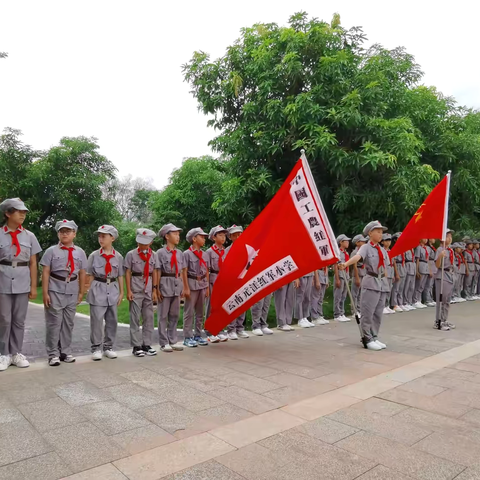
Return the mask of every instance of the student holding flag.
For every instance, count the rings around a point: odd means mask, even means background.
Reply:
[[[436,321],[433,327],[445,331],[456,328],[453,323],[448,322],[448,315],[453,291],[454,271],[453,273],[454,263],[454,254],[453,250],[450,246],[452,242],[452,236],[453,230],[447,229],[445,243],[437,249],[435,260],[437,269],[435,284],[436,292]]]

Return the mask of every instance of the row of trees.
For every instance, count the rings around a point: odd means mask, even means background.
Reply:
[[[60,144],[45,152],[36,151],[22,143],[19,130],[6,129],[0,140],[0,199],[18,195],[30,204],[29,227],[35,232],[44,247],[56,240],[51,226],[61,217],[75,218],[80,227],[79,241],[88,251],[96,247],[96,240],[91,233],[98,224],[111,223],[118,226],[120,233],[119,249],[126,251],[134,246],[135,229],[140,225],[156,229],[163,223],[172,222],[187,230],[195,226],[229,225],[233,223],[248,225],[271,199],[299,157],[302,147],[306,150],[319,191],[335,232],[356,233],[368,220],[377,219],[389,226],[391,231],[401,230],[433,187],[448,170],[452,170],[450,225],[460,234],[476,235],[480,230],[480,112],[460,106],[434,89],[421,84],[422,72],[414,58],[401,48],[387,50],[379,45],[364,48],[365,36],[360,28],[343,29],[337,14],[329,24],[299,12],[290,18],[287,26],[261,23],[242,30],[240,38],[227,49],[223,57],[213,61],[205,52],[196,52],[182,69],[201,110],[210,117],[208,123],[217,133],[210,143],[218,158],[208,156],[187,159],[172,174],[168,185],[161,191],[155,190],[151,182],[130,177],[119,179],[114,165],[100,153],[95,138],[62,138]]]

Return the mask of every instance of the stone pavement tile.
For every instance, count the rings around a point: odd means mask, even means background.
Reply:
[[[198,412],[199,418],[205,418],[209,422],[218,426],[226,425],[232,423],[251,417],[253,414],[248,411],[228,403],[224,403],[224,404]]]
[[[463,362],[461,362],[451,366],[451,368],[458,370],[472,372],[477,374],[480,373],[480,364],[475,364]]]
[[[399,353],[386,351],[382,351],[380,356],[377,352],[363,351],[365,352],[358,353],[352,356],[353,361],[357,361],[371,362],[376,363],[394,368],[403,366],[417,361],[423,358],[422,356]]]
[[[129,383],[112,386],[104,389],[113,399],[121,403],[134,410],[158,404],[165,401],[165,397],[160,396],[157,394],[130,382]]]
[[[418,443],[414,448],[465,466],[478,466],[480,462],[480,443],[475,442],[469,437],[462,435],[443,432],[437,432]]]
[[[109,400],[111,399],[110,393],[100,389],[84,381],[74,383],[61,385],[54,388],[55,393],[72,406],[82,406],[87,404]]]
[[[372,397],[362,402],[352,405],[351,408],[361,411],[373,416],[383,416],[390,417],[399,413],[410,408],[410,407],[375,397]]]
[[[321,418],[308,422],[300,426],[296,427],[296,430],[304,434],[309,435],[321,441],[329,444],[333,444],[359,431],[359,430],[350,426],[329,419],[322,416]]]
[[[367,432],[358,432],[358,433],[338,442],[336,446],[381,464],[405,474],[421,480],[448,480],[452,479],[464,469],[464,466],[456,464],[394,441],[377,436]]]
[[[354,397],[363,400],[367,399],[401,385],[400,383],[383,377],[383,374],[378,376],[363,380],[355,384],[346,386],[338,390],[338,392],[348,396]]]
[[[51,387],[43,385],[37,382],[29,382],[25,383],[17,384],[6,390],[3,393],[13,405],[21,405],[27,403],[34,402],[56,397],[55,392]]]
[[[168,367],[163,370],[162,375],[176,382],[190,387],[205,393],[206,392],[213,390],[221,386],[227,386],[227,383],[223,383],[223,378],[214,377],[210,376],[208,377],[194,370],[177,366],[176,368]]]
[[[74,365],[65,365],[66,368],[48,368],[38,369],[34,371],[28,371],[27,375],[22,375],[21,383],[34,382],[39,383],[45,386],[53,387],[67,383],[71,383],[82,380],[76,375],[75,371],[71,367]]]
[[[281,403],[286,405],[298,402],[302,400],[307,399],[320,393],[324,393],[335,389],[335,387],[326,384],[322,384],[318,383],[321,388],[317,388],[313,391],[308,389],[289,386],[281,387],[271,391],[265,393],[264,396],[277,401]]]
[[[470,358],[464,359],[462,363],[474,364],[475,365],[480,365],[480,355],[476,355],[471,357]]]
[[[117,444],[131,455],[163,445],[177,440],[177,438],[155,425],[150,424],[150,425],[130,430],[114,435],[111,437]]]
[[[70,426],[44,433],[43,436],[48,443],[54,448],[57,453],[70,468],[75,473],[105,464],[121,458],[128,454],[116,443],[105,435],[91,423],[86,422],[72,426]]]
[[[122,384],[129,382],[126,378],[121,377],[120,375],[116,374],[104,369],[102,365],[98,365],[98,370],[79,371],[77,375],[83,380],[87,381],[92,384],[98,388],[104,388]]]
[[[432,397],[437,395],[445,390],[445,388],[439,386],[433,385],[427,380],[423,378],[419,378],[409,382],[402,385],[398,387],[398,389],[409,392]]]
[[[335,390],[330,392],[283,407],[282,410],[289,414],[297,416],[306,420],[312,420],[329,414],[341,409],[360,402],[361,400],[341,394]]]
[[[288,363],[284,363],[282,362],[277,368],[282,371],[288,373],[310,379],[315,379],[323,376],[332,373],[332,369],[324,367],[320,365],[313,368],[305,366],[300,366]]]
[[[326,444],[308,435],[305,435],[294,429],[273,436],[257,443],[288,458],[294,459],[295,465],[303,465],[310,468],[312,472],[321,472],[322,478],[335,480],[342,479],[351,479],[355,478],[374,467],[378,463],[347,452],[331,445]]]
[[[55,398],[34,402],[20,406],[19,409],[22,413],[37,430],[41,433],[71,425],[73,425],[87,421],[85,417],[60,398]]]
[[[385,374],[385,377],[393,381],[404,383],[412,381],[425,375],[433,372],[436,370],[435,368],[423,366],[417,362],[412,364],[403,366],[389,372]]]
[[[412,480],[412,477],[407,476],[399,472],[386,467],[382,465],[379,465],[359,477],[355,480]]]
[[[152,425],[146,418],[123,405],[114,401],[106,401],[89,404],[79,408],[79,412],[87,418],[103,432],[107,435],[113,435],[136,428]]]
[[[367,431],[380,436],[408,445],[412,445],[431,434],[431,430],[419,428],[409,423],[403,423],[394,416],[390,417],[384,416],[375,416],[356,409],[352,407],[340,410],[328,416],[329,419],[354,427],[358,429]]]
[[[430,376],[423,379],[427,383],[445,388],[468,392],[472,393],[476,393],[480,395],[480,384],[476,382],[476,377],[471,377],[467,379],[450,377],[451,376]]]
[[[234,386],[248,390],[255,393],[261,394],[278,388],[278,384],[273,379],[277,376],[270,377],[267,379],[262,378],[258,378],[254,376],[239,372],[233,372],[222,379],[222,383],[226,383],[228,387],[229,386]]]
[[[274,410],[249,418],[245,419],[229,425],[221,426],[209,431],[209,433],[238,448],[254,443],[271,436],[298,426],[305,422],[298,418],[278,410]]]
[[[114,465],[125,475],[131,480],[155,480],[170,474],[177,472],[227,453],[235,448],[207,433],[201,434],[143,452],[121,460],[114,462]]]
[[[26,459],[47,453],[54,450],[26,420],[20,421],[0,424],[0,466],[6,465],[14,462],[18,462]]]
[[[21,421],[25,419],[24,418],[20,412],[20,411],[14,408],[4,408],[0,407],[0,424],[2,424]]]
[[[56,453],[52,452],[41,455],[18,462],[7,465],[0,468],[0,480],[10,480],[14,479],[31,480],[56,480],[71,474],[71,470],[61,459]]]
[[[476,409],[473,409],[460,418],[460,420],[461,420],[471,423],[473,427],[480,427],[480,410]]]
[[[211,395],[181,384],[176,383],[176,385],[167,387],[164,389],[164,393],[167,399],[184,407],[195,412],[219,406],[226,402],[212,395]]]
[[[175,381],[170,378],[160,375],[148,369],[144,369],[144,370],[125,373],[120,375],[121,376],[139,386],[158,393],[161,393],[165,391],[166,387],[169,387],[178,385]]]
[[[377,397],[387,400],[432,412],[457,418],[459,418],[472,408],[458,403],[450,402],[440,398],[440,396],[445,394],[445,392],[435,397],[428,397],[414,393],[403,391],[398,389],[394,389],[381,394]]]
[[[224,401],[232,404],[256,414],[260,414],[265,412],[271,410],[281,407],[283,404],[279,402],[258,394],[235,386],[224,388],[219,388],[208,393]]]
[[[171,475],[164,477],[164,480],[244,480],[244,477],[241,476],[224,466],[214,460],[208,461]]]
[[[293,374],[287,373],[282,373],[267,378],[271,381],[279,385],[292,387],[296,389],[308,391],[312,393],[312,395],[316,395],[326,392],[325,388],[329,388],[329,387],[326,387],[326,383],[322,383]],[[330,390],[335,387],[331,386],[330,387]]]
[[[426,375],[426,379],[432,376],[438,377],[437,376],[451,377],[457,379],[464,379],[468,380],[476,376],[477,374],[473,372],[465,371],[458,370],[453,368],[444,368],[428,375]]]
[[[476,392],[465,392],[467,391],[449,389],[433,398],[448,403],[455,403],[460,404],[466,407],[475,408],[480,408],[480,394]]]
[[[337,370],[330,374],[325,375],[313,380],[317,382],[323,383],[337,387],[341,387],[353,384],[373,376],[369,373],[365,372],[360,372],[355,370],[343,368]],[[332,369],[334,367],[328,367]]]
[[[267,377],[279,373],[279,371],[273,368],[259,365],[252,363],[239,360],[229,362],[224,366],[229,369],[240,372],[253,376],[261,378]]]
[[[469,467],[464,470],[459,476],[455,477],[455,480],[476,480],[480,479],[480,467]]]
[[[73,475],[61,480],[118,480],[128,480],[119,470],[110,463],[103,465]]]

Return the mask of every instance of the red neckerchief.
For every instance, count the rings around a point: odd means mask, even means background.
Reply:
[[[451,265],[454,265],[454,253],[452,249],[451,248],[447,248],[447,249],[449,252],[450,261]]]
[[[403,253],[401,254],[402,262],[402,266],[405,266],[405,253]]]
[[[471,258],[471,263],[474,263],[473,250],[474,249],[470,250],[466,249],[465,252],[470,254]]]
[[[170,264],[172,273],[175,267],[175,277],[178,277],[178,268],[177,253],[177,249],[170,250],[170,249],[167,245],[166,249],[167,251],[172,253],[171,261]]]
[[[211,248],[219,257],[219,270],[222,266],[223,262],[223,258],[225,251],[225,249],[220,249],[214,244]]]
[[[324,274],[327,275],[328,275],[328,267],[324,267]]]
[[[75,268],[73,253],[75,249],[75,247],[66,247],[62,244],[60,248],[62,250],[67,250],[68,252],[68,258],[66,266],[66,270],[70,272],[68,273],[71,274],[74,272]]]
[[[345,263],[349,261],[350,258],[348,252],[346,250],[340,249],[344,254],[345,256]]]
[[[14,257],[18,257],[21,252],[21,248],[18,239],[18,234],[22,232],[23,231],[23,227],[19,226],[15,231],[9,231],[7,226],[5,226],[4,229],[5,232],[11,235],[12,241],[12,247],[16,247],[16,252],[14,256]]]
[[[461,267],[460,266],[462,262],[462,258],[460,254],[456,252],[455,251],[455,255],[457,260],[457,267]]]
[[[427,261],[429,260],[429,256],[428,251],[426,247],[427,246],[421,245],[420,245],[424,250],[426,255],[426,259]]]
[[[148,248],[148,251],[146,256],[143,251],[140,250],[140,248],[137,248],[137,252],[140,258],[145,262],[143,276],[145,284],[145,291],[146,291],[148,283],[149,275],[149,261],[151,257],[152,253],[152,249]]]
[[[103,249],[100,249],[100,255],[106,260],[105,269],[105,275],[107,278],[112,271],[112,267],[110,263],[110,260],[115,257],[115,251],[113,248],[113,253],[109,255],[103,253]]]
[[[435,253],[437,249],[432,245],[429,245],[430,248],[433,249],[433,250]]]
[[[193,246],[191,246],[190,245],[189,250],[192,251],[195,256],[199,259],[200,265],[204,265],[206,269],[207,267],[207,265],[204,259],[203,258],[203,252],[200,250],[193,249]]]
[[[374,243],[370,241],[370,245],[376,249],[379,256],[379,262],[377,268],[378,269],[382,267],[386,268],[385,267],[384,258],[383,253],[379,245]]]

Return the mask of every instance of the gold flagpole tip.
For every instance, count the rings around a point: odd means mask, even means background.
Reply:
[[[305,150],[303,149],[301,149],[301,154],[304,155],[305,154]]]

